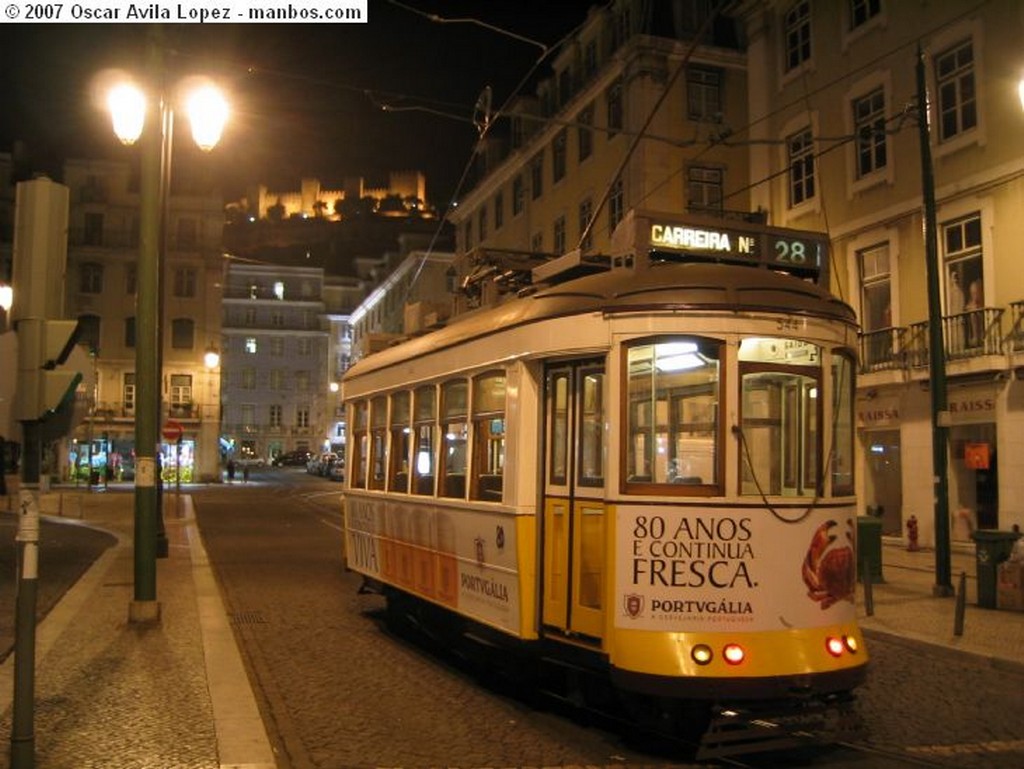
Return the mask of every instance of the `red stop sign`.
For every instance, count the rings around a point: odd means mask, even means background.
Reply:
[[[165,424],[162,433],[165,440],[169,442],[175,442],[181,439],[184,432],[184,428],[180,422],[173,420],[168,420]]]

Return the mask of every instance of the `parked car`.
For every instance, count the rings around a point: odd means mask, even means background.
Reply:
[[[327,476],[330,480],[342,482],[344,481],[345,468],[344,461],[340,458],[336,458],[331,461],[328,467]]]
[[[283,453],[274,458],[273,465],[281,467],[290,466],[305,466],[311,458],[311,452],[303,450],[296,450]]]

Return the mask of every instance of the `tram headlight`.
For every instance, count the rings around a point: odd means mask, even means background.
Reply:
[[[745,658],[745,650],[738,644],[727,644],[723,649],[723,656],[727,663],[731,665],[737,665],[742,663]]]
[[[852,636],[847,635],[843,637],[843,641],[846,648],[851,654],[855,654],[858,652],[859,648],[858,642],[856,638]]]
[[[713,657],[713,653],[712,648],[705,644],[697,644],[691,651],[691,658],[699,665],[706,665],[710,663]]]
[[[826,638],[825,644],[827,652],[834,657],[838,657],[842,655],[846,647],[842,639],[830,636]]]

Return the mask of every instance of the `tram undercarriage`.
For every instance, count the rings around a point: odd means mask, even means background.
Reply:
[[[428,652],[446,658],[484,683],[541,708],[555,700],[568,708],[573,719],[596,720],[606,728],[618,731],[632,746],[645,752],[682,754],[686,758],[700,760],[850,741],[862,737],[862,724],[853,694],[846,690],[824,694],[792,691],[791,696],[762,700],[717,700],[713,697],[688,699],[631,691],[615,685],[615,676],[602,653],[573,639],[549,636],[533,642],[523,642],[397,589],[366,578],[359,592],[382,594],[386,601],[385,621],[390,630],[411,641],[428,644]]]

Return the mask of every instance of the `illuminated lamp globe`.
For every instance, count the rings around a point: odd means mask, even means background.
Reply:
[[[193,93],[188,99],[187,108],[194,141],[204,151],[210,151],[216,146],[220,139],[228,117],[228,104],[218,89],[211,86],[204,86]]]
[[[141,90],[132,84],[126,83],[113,87],[108,95],[107,103],[112,119],[114,133],[124,145],[133,145],[140,137],[144,126],[146,107],[146,99]]]
[[[219,353],[213,348],[207,350],[204,356],[204,365],[209,369],[214,369],[220,364],[220,358]]]
[[[5,284],[0,284],[0,306],[5,312],[9,312],[13,304],[13,287]]]

